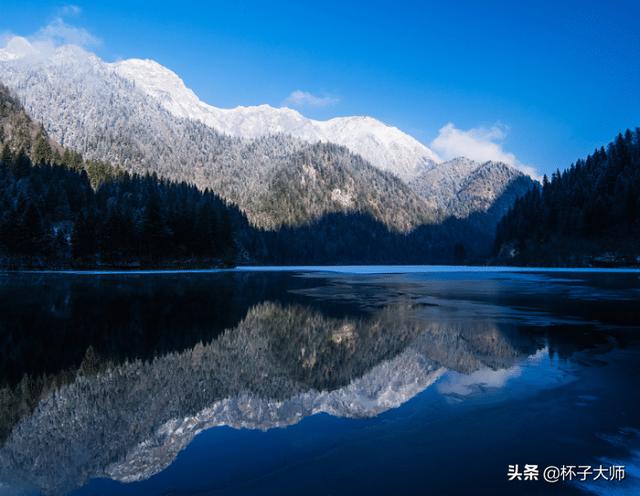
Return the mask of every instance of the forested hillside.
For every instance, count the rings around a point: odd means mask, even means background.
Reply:
[[[380,170],[346,148],[332,143],[309,143],[282,133],[246,139],[225,135],[197,120],[179,118],[169,112],[132,82],[119,76],[110,65],[78,47],[62,46],[46,57],[0,61],[0,80],[17,95],[31,117],[44,125],[50,135],[63,145],[81,153],[86,158],[106,161],[132,173],[156,173],[161,177],[193,184],[202,190],[209,189],[240,208],[255,227],[269,229],[304,225],[332,213],[366,213],[395,231],[406,232],[422,224],[438,222],[437,216],[427,203],[395,175]]]
[[[86,170],[42,162],[34,166],[25,151],[20,151],[14,156],[5,144],[0,162],[0,260],[4,259],[4,265],[40,267],[61,266],[129,266],[216,265],[233,262],[235,251],[231,217],[240,215],[224,204],[220,198],[209,192],[200,192],[194,186],[159,179],[155,176],[140,176],[118,171],[94,189]]]
[[[247,225],[237,210],[226,205],[220,198],[209,191],[200,192],[195,186],[160,179],[154,175],[142,176],[128,173],[106,163],[84,160],[80,154],[64,148],[49,138],[41,126],[32,121],[17,101],[0,84],[0,250],[0,261],[4,266],[29,267],[118,265],[131,266],[175,265],[215,265],[232,262],[236,256],[232,224]]]
[[[534,180],[516,169],[501,162],[488,161],[483,163],[460,157],[446,162],[431,165],[409,183],[410,187],[446,217],[461,219],[472,218],[477,228],[493,232],[498,222],[513,204],[516,198],[520,197],[532,187]]]
[[[408,233],[400,233],[387,229],[385,225],[365,214],[331,214],[305,226],[295,227],[284,227],[275,231],[252,231],[241,242],[254,261],[267,264],[423,264],[461,264],[465,263],[480,264],[485,263],[491,253],[492,235],[478,227],[474,219],[449,219],[439,224],[421,226]],[[247,233],[239,231],[241,238]]]
[[[595,151],[584,160],[579,160],[566,171],[554,173],[550,181],[545,178],[542,187],[536,187],[518,200],[498,225],[496,236],[496,249],[501,260],[535,264],[586,265],[624,265],[640,263],[640,128],[618,135],[614,142]]]
[[[399,189],[409,190],[398,178],[372,169],[364,160],[335,145],[304,145],[308,150],[295,151],[288,166],[262,180],[269,195],[248,197],[245,206],[257,220],[263,212],[269,218],[286,219],[294,225],[262,229],[251,226],[243,214],[209,190],[201,190],[190,184],[174,182],[152,175],[136,175],[105,162],[84,159],[80,154],[62,146],[48,136],[42,126],[33,121],[14,97],[0,85],[0,263],[4,266],[25,267],[164,266],[211,266],[234,263],[447,263],[482,262],[489,253],[492,240],[492,228],[487,228],[503,203],[497,196],[487,211],[478,211],[463,219],[451,219],[435,224],[430,216],[416,216],[416,212],[425,212],[417,195],[406,195],[399,204],[393,193]],[[342,205],[348,212],[322,213],[332,202]],[[511,195],[511,188],[506,188],[499,195]],[[385,210],[392,203],[399,207]],[[374,185],[368,192],[361,188]],[[241,176],[234,176],[238,185]]]

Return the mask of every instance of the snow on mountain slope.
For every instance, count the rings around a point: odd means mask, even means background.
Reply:
[[[416,192],[425,198],[429,199],[435,207],[445,212],[449,203],[457,194],[466,178],[476,170],[481,164],[472,160],[461,157],[437,164],[434,164],[428,167],[420,174],[411,180],[410,185]]]
[[[306,118],[296,111],[288,108],[276,108],[266,105],[220,109],[201,101],[193,91],[187,87],[177,74],[152,60],[130,59],[109,64],[117,74],[135,83],[141,90],[161,103],[163,107],[176,116],[198,120],[225,134],[238,137],[252,138],[279,133],[286,134],[310,142],[322,141],[343,145],[364,158],[379,169],[391,172],[406,180],[416,176],[426,164],[437,162],[438,158],[434,152],[410,136],[395,128],[370,117],[343,117],[320,121]]]
[[[308,142],[283,134],[272,134],[253,139],[227,136],[199,120],[178,117],[95,55],[75,46],[68,45],[46,51],[9,58],[5,49],[0,60],[0,81],[16,94],[29,115],[44,126],[49,135],[61,144],[80,152],[87,158],[109,161],[133,172],[153,172],[170,179],[190,182],[203,189],[209,188],[241,209],[255,226],[274,230],[284,225],[299,226],[333,213],[367,213],[393,230],[406,232],[418,226],[435,222],[436,218],[430,206],[395,175],[381,171],[347,148],[333,143]]]
[[[475,213],[487,212],[491,209],[496,211],[491,214],[492,222],[497,222],[519,195],[523,194],[534,184],[532,179],[513,167],[503,163],[490,161],[482,163],[461,157],[428,167],[420,174],[410,181],[409,185],[417,193],[430,202],[431,206],[446,216],[465,218]]]
[[[505,165],[480,168],[483,164],[462,158],[440,163],[433,152],[413,138],[370,117],[342,117],[324,121],[309,120],[293,109],[263,105],[222,110],[202,102],[175,73],[153,61],[133,59],[110,64],[76,46],[43,49],[15,36],[0,53],[0,78],[20,99],[29,114],[60,143],[84,153],[88,158],[106,160],[137,172],[153,171],[164,177],[191,182],[202,188],[208,187],[240,207],[255,225],[271,229],[286,225],[301,225],[333,212],[366,212],[393,229],[405,232],[450,216],[465,218],[476,212],[486,212],[500,199],[506,207],[531,181],[513,167]]]

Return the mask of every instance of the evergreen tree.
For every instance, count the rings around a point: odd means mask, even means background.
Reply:
[[[7,164],[7,165],[12,162],[13,156],[8,143],[4,143],[2,150],[0,154],[0,160],[3,164]]]
[[[162,180],[154,176],[141,176],[119,173],[106,180],[96,189],[91,188],[89,173],[60,165],[44,164],[34,168],[25,152],[21,150],[15,158],[7,153],[0,168],[0,260],[16,260],[23,264],[27,260],[57,263],[67,263],[74,260],[84,264],[99,263],[161,263],[195,259],[208,260],[233,257],[235,229],[234,224],[250,230],[246,220],[237,210],[227,206],[212,192],[200,192],[194,186]]]
[[[51,163],[53,158],[53,154],[52,149],[47,138],[41,133],[39,133],[35,140],[33,147],[32,158],[34,163],[37,164]]]
[[[97,242],[97,231],[96,220],[92,213],[89,212],[79,215],[75,224],[72,239],[72,254],[74,259],[89,259],[95,256],[98,247]]]
[[[25,152],[24,149],[20,149],[17,155],[13,161],[13,165],[12,170],[14,175],[16,179],[20,179],[24,177],[29,175],[32,165],[31,161]]]
[[[640,253],[640,220],[638,214],[640,207],[640,129],[619,134],[609,146],[597,149],[584,160],[579,160],[564,172],[556,171],[551,180],[543,179],[542,188],[535,188],[516,202],[499,224],[496,231],[496,250],[515,244],[523,260],[555,262],[578,256],[594,256],[607,252],[614,252],[633,262]]]

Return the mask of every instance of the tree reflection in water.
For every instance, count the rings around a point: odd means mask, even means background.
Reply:
[[[459,301],[443,305],[423,302],[413,294],[374,286],[375,305],[327,303],[326,291],[338,292],[338,282],[259,274],[214,279],[165,279],[151,283],[137,279],[94,282],[72,279],[45,279],[45,291],[35,290],[21,301],[45,300],[40,312],[30,314],[19,338],[12,319],[27,315],[24,307],[5,312],[2,322],[4,343],[13,340],[18,345],[4,362],[8,375],[0,395],[2,446],[0,450],[0,481],[26,484],[46,493],[58,494],[80,486],[95,477],[107,477],[125,482],[146,479],[170,465],[177,455],[202,430],[220,425],[263,430],[295,424],[305,417],[321,412],[344,417],[371,417],[402,404],[433,384],[447,370],[462,374],[509,375],[509,369],[550,344],[543,334],[515,319],[498,317],[495,308]],[[12,285],[4,285],[2,291],[26,292],[34,281],[18,281]],[[42,344],[58,340],[69,345],[63,354],[53,345],[50,352]],[[33,355],[40,357],[41,370],[34,370]],[[26,363],[21,376],[19,362]]]

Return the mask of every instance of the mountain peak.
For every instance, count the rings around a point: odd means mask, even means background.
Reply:
[[[112,63],[106,65],[121,77],[132,82],[144,93],[159,101],[160,104],[173,114],[182,118],[186,118],[198,111],[199,101],[196,95],[188,88],[177,74],[153,60],[133,58]]]
[[[267,104],[252,106],[241,106],[229,109],[218,108],[200,100],[175,72],[152,60],[130,59],[108,64],[119,76],[135,83],[138,88],[159,102],[166,110],[179,117],[199,121],[224,134],[245,138],[254,138],[274,134],[286,134],[308,142],[329,142],[345,146],[355,153],[360,155],[379,169],[390,172],[404,179],[414,178],[426,164],[440,161],[435,153],[417,140],[398,129],[369,116],[357,116],[339,117],[325,121],[320,121],[307,118],[295,110],[287,107],[277,108]]]

